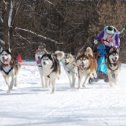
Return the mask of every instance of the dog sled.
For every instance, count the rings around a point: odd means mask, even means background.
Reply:
[[[99,81],[97,80],[102,79],[106,82],[108,82],[107,66],[107,62],[106,58],[107,58],[106,48],[104,44],[103,43],[99,43],[96,49],[96,53],[97,63],[97,77],[96,81]]]
[[[106,44],[99,42],[97,46],[96,48],[95,46],[95,53],[97,61],[97,78],[94,80],[97,81],[102,79],[106,82],[109,82],[111,87],[112,84],[110,83],[116,83],[117,81],[119,70],[120,66],[119,57],[119,49],[114,47],[111,47],[111,48],[104,45]],[[92,81],[90,80],[89,82],[91,83]]]
[[[99,41],[95,48],[95,50],[97,61],[97,78],[96,80],[100,79],[104,79],[105,83],[106,82],[110,81],[108,82],[111,83],[111,80],[116,83],[115,81],[116,81],[118,75],[117,75],[119,72],[120,67],[119,56],[119,50],[118,48],[105,46],[104,42],[105,44],[107,41],[108,45],[111,45],[109,41],[105,40],[103,40],[103,39]],[[115,31],[118,32],[118,35],[122,34],[125,30],[125,28],[124,28],[120,31]]]

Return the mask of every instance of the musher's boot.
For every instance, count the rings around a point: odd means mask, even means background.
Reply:
[[[106,74],[104,74],[104,82],[109,82],[108,75]]]
[[[90,77],[88,83],[91,84],[94,82],[94,79]]]

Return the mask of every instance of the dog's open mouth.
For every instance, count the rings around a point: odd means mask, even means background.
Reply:
[[[84,69],[86,67],[84,66],[86,65],[83,64],[79,65],[80,70],[81,69]]]
[[[65,65],[68,65],[69,63],[70,62],[65,62]]]
[[[8,59],[3,59],[3,63],[6,64],[8,64]]]
[[[40,62],[42,61],[38,59],[36,62],[38,64],[42,63]]]
[[[117,63],[117,60],[116,59],[112,59],[113,63]]]

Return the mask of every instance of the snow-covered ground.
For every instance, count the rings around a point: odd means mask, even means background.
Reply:
[[[25,63],[25,65],[23,65],[18,77],[18,81],[19,85],[9,94],[6,93],[7,87],[1,74],[0,75],[0,126],[60,126],[117,126],[126,126],[126,65],[122,65],[119,80],[118,88],[110,88],[108,84],[103,82],[102,80],[89,86],[85,89],[70,89],[68,79],[63,69],[62,68],[62,73],[60,79],[56,83],[56,92],[51,95],[48,89],[41,89],[40,78],[37,67],[34,64],[34,62],[30,63],[30,62]]]

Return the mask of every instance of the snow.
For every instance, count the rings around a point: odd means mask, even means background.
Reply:
[[[118,86],[115,88],[110,88],[108,83],[105,83],[101,80],[96,83],[88,85],[86,89],[71,89],[69,83],[68,79],[65,72],[62,67],[62,73],[59,79],[56,83],[56,91],[54,94],[50,94],[49,89],[42,89],[40,82],[40,78],[38,70],[34,62],[27,62],[29,61],[23,63],[22,68],[19,74],[18,79],[18,87],[14,88],[10,94],[6,94],[7,86],[0,72],[0,126],[56,126],[60,125],[61,126],[115,126],[126,126],[126,76],[125,78],[126,72],[126,65],[122,64],[119,80]]]

